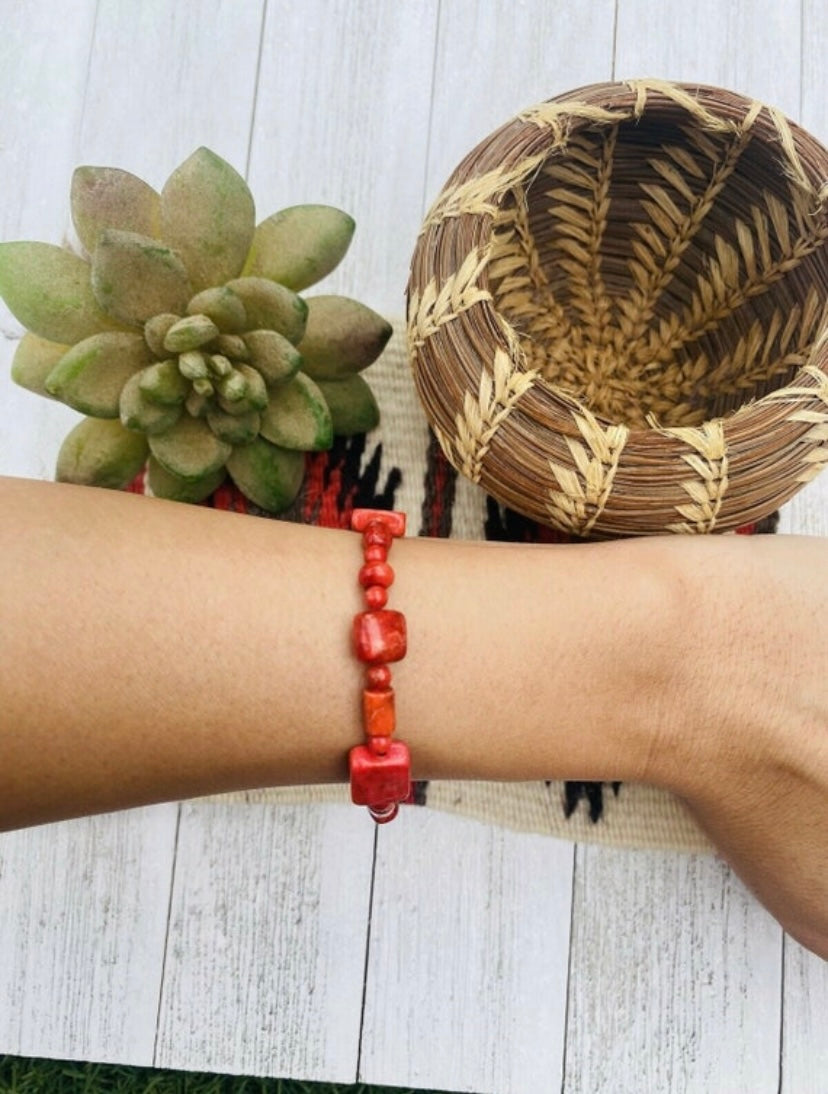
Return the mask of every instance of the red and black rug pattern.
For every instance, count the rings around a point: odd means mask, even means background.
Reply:
[[[205,504],[215,508],[333,528],[348,529],[352,510],[356,508],[393,509],[397,507],[397,495],[405,473],[422,474],[422,502],[417,535],[435,538],[449,538],[452,534],[457,472],[445,457],[433,434],[429,438],[424,468],[409,470],[384,464],[382,442],[364,434],[346,438],[337,438],[329,451],[307,454],[305,483],[292,508],[275,518],[246,499],[229,481],[215,492]],[[528,543],[560,543],[576,541],[574,537],[536,523],[487,496],[482,534],[486,540]],[[571,816],[582,803],[593,823],[601,822],[606,792],[618,795],[622,784],[570,781],[565,783],[561,807],[566,818]],[[739,529],[740,534],[767,534],[775,532],[779,515],[775,513],[762,521]],[[415,782],[408,804],[424,805],[428,804],[428,782]],[[144,492],[142,475],[130,488],[136,492]],[[410,528],[416,515],[409,514]]]

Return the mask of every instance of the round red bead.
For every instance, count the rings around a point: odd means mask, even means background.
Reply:
[[[386,547],[379,545],[370,545],[365,548],[364,557],[366,563],[385,563],[387,558],[387,551]]]
[[[366,669],[365,676],[366,685],[371,689],[377,691],[389,690],[392,679],[392,673],[388,665],[382,664],[377,665],[372,665]]]
[[[395,576],[392,567],[386,562],[373,561],[364,563],[359,572],[358,579],[363,588],[374,585],[390,586],[393,582]]]
[[[365,600],[368,607],[375,610],[383,608],[387,604],[388,598],[388,590],[381,585],[369,586],[365,591]]]

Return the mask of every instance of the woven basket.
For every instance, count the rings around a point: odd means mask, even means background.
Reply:
[[[408,292],[408,349],[418,392],[440,444],[453,465],[503,503],[526,516],[574,535],[598,537],[730,530],[765,517],[820,471],[828,457],[828,150],[774,109],[722,89],[649,81],[594,85],[529,109],[487,138],[457,167],[426,218],[414,253]]]

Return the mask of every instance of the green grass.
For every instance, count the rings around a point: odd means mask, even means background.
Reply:
[[[0,1056],[0,1094],[418,1094],[409,1088],[367,1086],[362,1084],[346,1085],[301,1082],[293,1080],[252,1078],[166,1070]]]

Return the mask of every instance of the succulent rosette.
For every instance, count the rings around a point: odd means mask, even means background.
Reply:
[[[360,372],[380,356],[392,327],[373,310],[350,298],[326,294],[304,299],[298,294],[328,274],[343,259],[355,226],[349,215],[326,205],[303,205],[284,209],[256,225],[254,202],[245,180],[222,158],[202,147],[173,172],[160,194],[136,176],[116,168],[80,167],[74,173],[71,191],[72,220],[85,254],[38,241],[0,243],[0,295],[26,330],[11,365],[14,381],[39,394],[58,399],[87,416],[65,438],[57,461],[57,480],[121,489],[146,466],[150,488],[156,496],[194,502],[205,499],[228,475],[248,498],[266,510],[279,512],[291,504],[303,481],[305,452],[330,448],[335,435],[350,435],[374,428],[379,416],[376,401]]]

